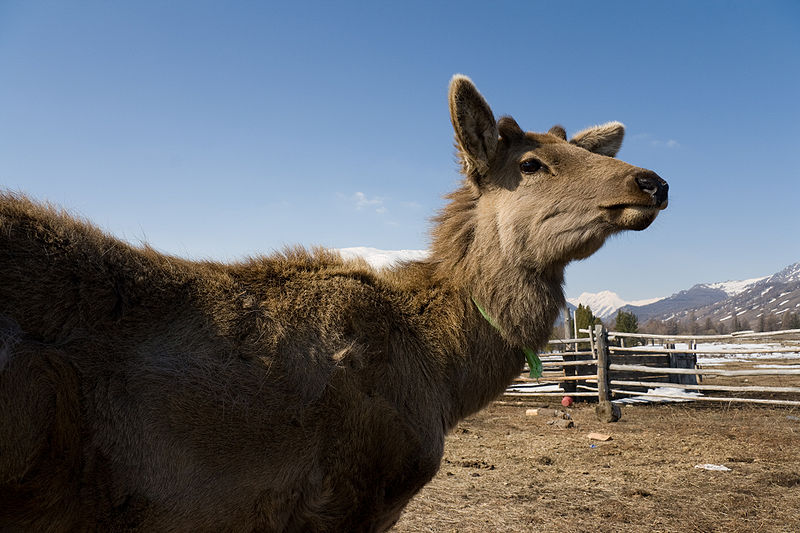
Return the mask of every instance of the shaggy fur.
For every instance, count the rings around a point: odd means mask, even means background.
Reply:
[[[61,211],[14,194],[0,194],[0,528],[4,531],[383,531],[392,526],[411,497],[437,473],[445,435],[459,419],[479,409],[503,391],[524,364],[520,346],[541,347],[564,300],[561,287],[566,263],[594,252],[615,231],[646,228],[663,206],[636,185],[636,176],[655,175],[565,141],[560,134],[525,134],[509,116],[496,123],[487,103],[467,78],[458,75],[451,83],[450,109],[466,179],[436,220],[430,259],[376,273],[362,261],[344,261],[336,253],[298,249],[234,264],[187,261],[126,244]],[[598,153],[616,152],[622,135],[614,127],[582,135]],[[472,301],[473,297],[502,325],[502,335],[481,317]]]

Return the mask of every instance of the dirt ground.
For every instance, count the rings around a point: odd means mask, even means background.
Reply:
[[[393,532],[497,532],[530,531],[563,532],[800,532],[800,409],[707,404],[626,405],[621,421],[607,425],[596,420],[593,404],[578,404],[568,410],[576,427],[563,430],[547,424],[551,417],[526,416],[526,408],[543,406],[542,402],[499,402],[462,422],[448,438],[440,473],[409,505]],[[694,466],[707,463],[727,466],[731,471],[706,471]],[[608,433],[613,439],[606,442],[589,440],[589,432]]]

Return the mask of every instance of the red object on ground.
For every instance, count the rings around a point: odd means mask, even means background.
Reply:
[[[561,402],[562,406],[566,407],[570,407],[573,403],[573,398],[570,396],[564,396]]]

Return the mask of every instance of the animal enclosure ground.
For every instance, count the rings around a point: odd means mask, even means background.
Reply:
[[[592,404],[581,404],[569,410],[577,427],[562,430],[546,424],[553,419],[526,415],[526,408],[544,405],[534,402],[511,405],[500,402],[461,422],[448,437],[439,475],[413,499],[393,531],[398,533],[528,531],[565,532],[649,532],[653,531],[732,532],[800,532],[800,409],[685,404],[623,406],[623,419],[613,425],[597,422]],[[723,465],[732,470],[725,472],[701,470],[694,465],[707,463]],[[589,432],[600,432],[612,435],[610,442],[589,441]]]

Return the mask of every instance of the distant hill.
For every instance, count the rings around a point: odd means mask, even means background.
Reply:
[[[624,306],[623,310],[636,314],[641,323],[651,319],[660,320],[684,320],[693,314],[697,320],[702,322],[709,318],[715,321],[732,321],[735,316],[740,322],[745,320],[754,328],[762,315],[775,315],[779,317],[786,312],[800,312],[800,261],[770,276],[746,280],[697,285],[651,304],[643,306]]]
[[[713,304],[724,300],[730,296],[723,290],[711,287],[705,284],[699,284],[651,304],[643,306],[626,305],[621,310],[634,313],[638,318],[640,322],[645,322],[653,318],[666,317],[672,317],[687,310]]]

